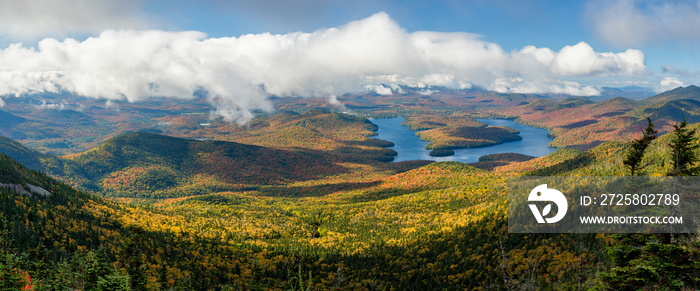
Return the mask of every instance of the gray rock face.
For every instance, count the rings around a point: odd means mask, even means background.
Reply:
[[[51,195],[52,194],[48,191],[40,187],[34,185],[28,184],[27,183],[27,188],[29,188],[29,190],[25,189],[25,187],[19,184],[12,184],[0,183],[0,187],[8,188],[11,190],[15,191],[17,193],[22,195],[33,196],[32,194],[42,197],[47,197]]]
[[[40,187],[29,184],[27,184],[27,188],[28,187],[30,192],[36,195],[42,196],[43,197],[47,197],[51,195],[52,193]]]

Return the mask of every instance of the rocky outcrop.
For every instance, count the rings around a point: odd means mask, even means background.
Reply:
[[[19,194],[31,196],[35,195],[41,197],[49,197],[52,193],[40,187],[34,185],[28,184],[25,186],[30,189],[28,191],[23,185],[17,184],[10,184],[0,183],[0,187],[7,188],[14,191]]]
[[[30,192],[36,195],[42,196],[43,197],[47,197],[51,195],[52,193],[40,187],[29,184],[27,184],[27,188],[28,187]]]

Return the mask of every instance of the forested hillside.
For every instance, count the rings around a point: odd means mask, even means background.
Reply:
[[[450,290],[495,291],[565,290],[680,291],[700,290],[700,86],[700,55],[694,49],[700,42],[700,0],[468,1],[307,1],[0,0],[0,291],[224,291],[275,290],[298,291]]]
[[[619,97],[595,103],[585,98],[568,98],[559,101],[543,98],[510,107],[502,108],[497,107],[485,109],[489,117],[498,117],[515,118],[517,122],[538,127],[547,128],[554,139],[550,145],[558,147],[564,147],[587,150],[607,141],[626,141],[639,135],[648,117],[653,119],[658,130],[662,133],[669,133],[672,129],[672,124],[686,120],[692,123],[699,121],[700,111],[698,104],[700,93],[695,86],[680,87],[660,94],[643,100],[637,101]]]
[[[611,143],[602,139],[581,145],[575,142],[597,133],[592,127],[610,125],[609,136],[635,129],[627,136],[638,137],[642,123],[638,112],[659,113],[661,129],[671,122],[661,108],[692,110],[692,102],[684,98],[659,107],[621,98],[595,103],[579,98],[546,101],[529,95],[482,94],[466,101],[514,107],[512,113],[529,108],[521,120],[540,120],[542,127],[556,123],[552,131],[560,141],[571,145],[541,158],[507,153],[485,156],[472,166],[455,162],[410,161],[392,164],[392,143],[371,138],[377,127],[364,117],[314,110],[260,116],[244,128],[216,120],[204,126],[201,117],[191,115],[158,117],[169,125],[157,133],[133,132],[116,135],[87,151],[59,157],[33,150],[7,138],[0,139],[0,151],[17,159],[27,167],[4,155],[0,156],[0,184],[0,204],[1,256],[2,287],[95,290],[324,290],[485,289],[635,289],[672,284],[685,288],[698,288],[692,274],[697,271],[698,246],[692,235],[668,238],[656,235],[628,236],[592,234],[508,234],[507,178],[521,175],[544,176],[629,176],[624,160],[631,144],[619,135]],[[447,137],[478,140],[492,138],[494,132],[506,137],[517,136],[511,129],[485,126],[473,119],[474,113],[432,110],[428,112],[411,111],[405,123],[428,134],[439,132],[435,141]],[[673,134],[664,134],[649,143],[636,174],[656,176],[673,173],[670,151]],[[650,269],[655,281],[633,281]],[[444,103],[453,106],[458,98],[448,99]],[[691,124],[688,129],[700,129],[700,124]],[[388,109],[381,114],[399,114]]]
[[[284,150],[273,148],[219,141],[201,141],[170,137],[146,133],[131,133],[118,136],[85,153],[69,157],[81,170],[86,178],[96,183],[105,194],[126,197],[170,197],[191,195],[207,191],[233,190],[254,187],[264,184],[283,184],[292,181],[309,180],[346,171],[343,167],[336,165],[324,157],[313,153]]]
[[[597,265],[603,264],[600,243],[594,236],[511,235],[506,232],[504,179],[489,172],[454,163],[435,164],[386,178],[381,184],[314,198],[268,198],[255,193],[226,193],[165,201],[154,208],[137,208],[117,205],[71,189],[41,174],[27,170],[8,158],[3,158],[3,181],[34,184],[53,193],[48,197],[23,196],[7,189],[3,189],[3,228],[10,231],[4,240],[14,247],[3,254],[12,260],[12,270],[29,277],[36,286],[56,285],[90,289],[107,284],[125,284],[128,276],[133,288],[166,288],[170,286],[199,289],[207,289],[225,285],[256,289],[287,288],[299,277],[321,291],[335,286],[348,289],[403,288],[419,287],[432,289],[453,286],[520,286],[529,284],[554,287],[575,286],[579,283],[569,273],[592,275]],[[541,269],[543,275],[527,278],[524,274]],[[40,258],[43,265],[34,265]]]

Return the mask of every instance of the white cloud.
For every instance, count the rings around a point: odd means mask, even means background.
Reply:
[[[383,12],[338,28],[322,29],[312,33],[268,34],[255,34],[226,38],[208,38],[201,32],[180,32],[120,30],[109,30],[82,42],[71,39],[60,41],[49,38],[39,41],[37,49],[15,44],[0,52],[0,95],[19,95],[62,90],[89,97],[136,102],[154,96],[190,98],[197,92],[205,92],[216,109],[212,112],[230,121],[245,123],[251,118],[254,110],[273,111],[267,95],[309,97],[324,96],[331,102],[339,104],[334,96],[371,89],[382,93],[399,92],[401,85],[423,88],[430,86],[446,86],[454,88],[469,88],[475,85],[501,92],[542,93],[563,93],[577,95],[593,95],[598,93],[595,88],[568,81],[562,78],[620,75],[637,75],[645,73],[644,54],[636,49],[620,53],[596,53],[586,42],[565,47],[558,52],[545,48],[526,47],[519,51],[504,52],[499,45],[481,40],[478,35],[465,33],[407,32]]]
[[[5,101],[4,100],[0,98],[0,108],[4,108],[5,104]]]
[[[59,103],[47,103],[46,101],[42,101],[42,104],[33,106],[38,110],[58,110],[60,111],[65,109],[66,108],[66,104],[65,102]]]
[[[0,35],[8,36],[14,39],[31,39],[48,36],[58,36],[62,37],[74,33],[98,33],[106,29],[127,28],[144,28],[148,22],[140,13],[144,0],[53,0],[49,1],[39,0],[0,0]]]
[[[425,90],[421,90],[417,92],[418,94],[428,96],[428,95],[432,95],[434,93],[440,92],[439,91],[427,89],[423,89]]]
[[[621,53],[596,53],[591,46],[584,42],[581,42],[573,46],[566,46],[556,55],[552,64],[552,69],[559,72],[562,76],[599,75],[610,75],[620,73],[627,75],[632,75],[645,72],[645,59],[644,55],[641,51],[633,49],[629,49]]]
[[[680,87],[685,86],[685,84],[681,81],[675,78],[671,77],[666,77],[660,81],[659,85],[656,89],[657,92],[663,92],[674,89]]]
[[[393,94],[393,91],[391,87],[385,87],[384,85],[380,84],[369,84],[365,86],[365,88],[376,93],[380,95],[389,95]]]
[[[115,111],[120,111],[120,109],[118,105],[116,104],[111,100],[107,100],[105,103],[105,108],[114,110]]]
[[[700,26],[700,3],[696,1],[646,1],[624,0],[596,0],[589,2],[587,6],[586,17],[597,36],[606,43],[621,47],[642,45],[650,42],[665,43],[669,41],[674,41],[684,43],[697,43],[700,39],[700,30],[696,29]]]

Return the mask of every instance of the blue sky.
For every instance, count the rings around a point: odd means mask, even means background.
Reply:
[[[0,96],[7,98],[61,90],[96,98],[128,100],[134,102],[156,96],[191,98],[192,92],[206,90],[222,115],[245,117],[253,109],[269,109],[269,95],[323,96],[334,102],[336,95],[371,89],[381,94],[398,93],[398,85],[421,86],[435,85],[464,88],[475,86],[501,92],[538,93],[560,93],[585,96],[598,94],[603,86],[640,85],[661,91],[700,82],[698,46],[700,39],[700,1],[600,0],[576,1],[533,0],[409,1],[269,0],[257,1],[235,0],[170,1],[162,0],[86,0],[22,1],[0,0],[0,67]]]
[[[596,19],[590,14],[606,6],[613,6],[617,2],[629,2],[638,12],[645,13],[650,17],[659,16],[652,11],[672,7],[689,6],[695,15],[700,15],[697,1],[557,1],[551,0],[515,1],[511,0],[441,1],[318,1],[211,1],[149,1],[144,10],[154,15],[165,16],[172,28],[203,31],[213,37],[234,36],[251,33],[273,32],[281,34],[298,31],[310,32],[317,29],[340,26],[351,21],[361,19],[380,11],[386,12],[404,28],[409,31],[471,32],[481,35],[482,39],[499,44],[506,50],[516,50],[528,45],[547,47],[554,50],[583,41],[588,43],[597,51],[613,52],[631,48],[641,49],[647,57],[647,67],[654,73],[661,74],[663,67],[668,65],[687,71],[694,71],[700,61],[698,46],[700,39],[698,35],[660,41],[643,41],[620,44],[611,43],[597,36],[596,29],[607,29],[595,26]],[[677,30],[696,30],[700,27],[690,26],[697,23],[690,23]],[[296,2],[292,4],[279,5],[288,2]]]
[[[569,1],[362,1],[212,1],[151,1],[146,4],[143,11],[154,16],[166,16],[172,29],[195,30],[206,32],[212,37],[237,36],[244,34],[269,32],[281,34],[298,31],[312,32],[317,29],[340,26],[354,20],[362,19],[383,10],[408,31],[470,32],[483,35],[483,39],[501,44],[506,50],[519,49],[527,45],[554,47],[561,47],[591,39],[590,33],[586,31],[582,14],[586,2]]]

